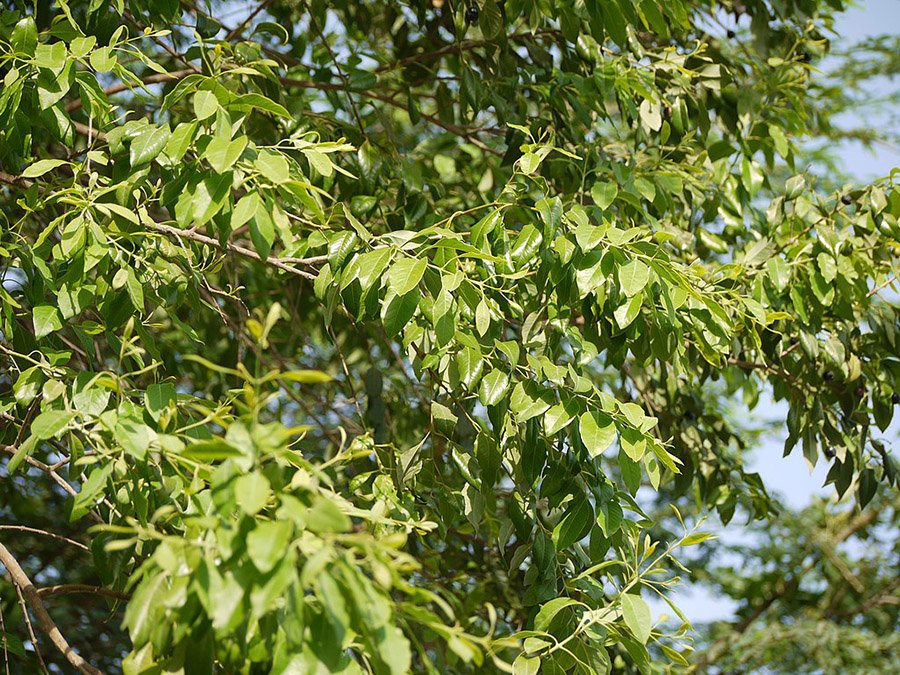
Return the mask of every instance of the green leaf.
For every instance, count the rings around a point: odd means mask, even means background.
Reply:
[[[550,627],[551,623],[559,612],[568,607],[584,604],[576,600],[568,597],[560,597],[543,604],[537,614],[534,621],[534,629],[537,631],[547,631]]]
[[[593,524],[594,514],[590,502],[580,493],[575,499],[563,518],[553,531],[553,539],[557,550],[565,550],[588,535]]]
[[[612,203],[615,199],[618,193],[618,185],[612,181],[594,183],[591,189],[591,197],[595,204],[601,209],[606,210]]]
[[[231,169],[240,157],[247,145],[248,141],[247,137],[243,135],[233,140],[231,140],[217,136],[210,141],[203,155],[213,169],[220,174]]]
[[[15,52],[22,55],[29,56],[34,55],[38,42],[38,34],[36,24],[33,16],[26,16],[18,21],[13,28],[11,35],[10,42]]]
[[[231,218],[231,228],[233,232],[238,229],[255,217],[257,210],[261,204],[261,200],[258,193],[252,192],[243,196],[234,207]]]
[[[57,74],[61,72],[66,65],[66,60],[67,54],[65,45],[62,41],[49,44],[45,43],[37,44],[33,61],[36,66],[40,68],[46,68]]]
[[[541,662],[540,657],[529,657],[524,654],[520,654],[513,663],[512,670],[513,675],[539,675]]]
[[[190,122],[188,123],[179,123],[172,133],[163,151],[164,154],[171,163],[176,163],[181,160],[194,140],[198,126],[198,122]]]
[[[509,408],[515,413],[518,420],[522,422],[542,414],[548,410],[552,404],[548,395],[544,392],[532,381],[517,383],[513,389]]]
[[[646,644],[649,638],[652,628],[652,624],[650,608],[640,596],[635,594],[625,593],[621,599],[623,617],[628,628],[638,641],[642,644]]]
[[[483,367],[483,359],[479,350],[469,346],[465,346],[458,354],[456,358],[456,362],[461,384],[468,390],[472,391],[480,379]]]
[[[183,458],[200,462],[208,462],[241,457],[243,453],[233,446],[221,439],[214,439],[207,441],[203,441],[189,445],[179,454]]]
[[[34,435],[30,435],[27,439],[20,443],[12,457],[7,461],[6,469],[8,474],[13,474],[18,468],[33,452],[36,448],[39,439]]]
[[[41,338],[55,331],[62,329],[63,325],[58,310],[54,307],[47,305],[39,305],[34,308],[33,313],[33,319],[34,334],[36,338]]]
[[[75,417],[75,413],[67,411],[55,410],[50,410],[41,413],[35,417],[31,425],[31,432],[38,440],[47,440],[58,436],[67,428],[69,424]]]
[[[202,121],[215,114],[219,107],[218,100],[213,92],[204,90],[200,90],[194,94],[193,103],[194,112],[197,120]]]
[[[364,253],[358,257],[358,267],[359,271],[358,276],[361,286],[364,291],[372,287],[381,276],[387,268],[391,254],[391,248],[383,247]]]
[[[148,163],[155,159],[163,150],[166,146],[171,135],[168,125],[163,125],[158,127],[153,127],[144,132],[132,140],[130,150],[130,162],[133,167]]]
[[[290,180],[290,167],[288,161],[283,155],[267,151],[262,151],[254,162],[254,167],[265,177],[277,185],[283,184]]]
[[[174,385],[170,383],[163,383],[161,384],[152,384],[147,387],[145,395],[145,406],[149,414],[154,420],[159,421],[162,415],[176,399],[176,391]]]
[[[271,487],[269,481],[260,473],[254,472],[242,476],[237,479],[234,490],[236,503],[246,514],[253,516],[263,509],[271,494]]]
[[[284,557],[293,533],[293,528],[291,522],[281,521],[258,522],[256,528],[249,533],[246,540],[248,554],[253,563],[260,572],[266,573],[272,570],[279,561]]]
[[[417,288],[419,283],[422,279],[427,268],[427,260],[405,257],[396,261],[391,267],[387,277],[388,287],[390,289],[399,296],[403,296]]]
[[[681,546],[687,547],[699,544],[714,537],[711,533],[697,532],[698,533],[693,533],[685,537],[681,542]]]
[[[56,168],[63,165],[69,165],[70,163],[64,160],[54,159],[44,159],[33,163],[22,172],[22,177],[30,179],[39,177]]]
[[[436,427],[440,432],[446,436],[452,435],[456,428],[458,421],[458,417],[446,406],[434,400],[431,404],[431,413]]]
[[[554,435],[567,426],[576,417],[573,410],[574,405],[566,401],[557,404],[553,406],[545,413],[543,417],[545,432],[548,436]]]
[[[584,412],[579,419],[579,431],[582,441],[590,456],[595,458],[607,450],[616,438],[616,427],[611,417],[601,412]]]
[[[332,500],[324,497],[318,497],[304,515],[305,525],[310,531],[318,533],[337,533],[349,531],[351,527],[350,519]]]
[[[110,46],[104,46],[92,51],[89,57],[89,62],[92,68],[99,73],[105,73],[113,70],[117,64],[117,55]]]
[[[626,265],[619,268],[618,273],[619,280],[623,291],[627,297],[634,296],[643,290],[649,280],[649,267],[640,260],[635,259]]]
[[[311,166],[320,174],[325,177],[330,177],[334,172],[334,166],[330,158],[324,153],[314,150],[304,150],[303,153],[309,161]]]
[[[254,216],[250,221],[249,227],[251,239],[254,247],[261,258],[267,259],[270,253],[275,240],[276,233],[275,228],[275,224],[270,214],[266,211],[267,205],[261,203],[256,211]]]
[[[404,295],[388,294],[382,307],[382,320],[385,331],[388,337],[395,337],[405,328],[412,318],[418,306],[420,295],[417,289]]]
[[[638,294],[630,298],[614,311],[614,317],[619,328],[623,330],[629,326],[639,314],[642,304],[642,295]]]
[[[787,263],[780,257],[772,257],[767,262],[767,273],[774,286],[780,291],[785,290],[790,282],[791,270]]]
[[[14,397],[17,403],[21,405],[27,405],[37,396],[46,378],[41,370],[37,365],[22,371],[13,386]]]
[[[495,405],[500,402],[508,390],[509,386],[509,378],[505,372],[497,370],[493,370],[485,376],[481,383],[479,394],[479,398],[482,404],[486,406]]]
[[[115,437],[120,446],[130,455],[139,460],[145,460],[151,440],[152,430],[142,422],[136,411],[132,411],[127,414],[120,414],[115,427]]]

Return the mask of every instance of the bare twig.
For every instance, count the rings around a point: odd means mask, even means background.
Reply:
[[[322,44],[328,52],[336,70],[338,75],[343,83],[345,94],[350,105],[351,110],[358,125],[361,134],[365,137],[366,135],[364,126],[357,107],[350,90],[349,80],[343,70],[337,57],[315,18],[309,4],[304,0],[303,4],[308,14],[310,23],[313,28],[318,35]]]
[[[866,297],[869,298],[875,295],[888,286],[895,282],[898,278],[898,274],[894,274],[886,280],[881,284],[875,287],[867,293]]]
[[[79,672],[89,675],[102,675],[102,671],[90,665],[87,661],[74,651],[51,618],[44,605],[39,593],[17,561],[3,544],[0,544],[0,561],[7,569],[15,586],[21,590],[37,619],[39,625],[49,638],[51,642]]]
[[[281,270],[307,279],[314,280],[316,275],[306,271],[298,269],[287,264],[278,258],[273,256],[264,259],[256,252],[236,244],[228,243],[223,246],[218,240],[190,230],[184,230],[160,223],[147,224],[152,229],[158,232],[181,239],[188,239],[221,250],[226,250],[248,258],[262,262]],[[319,257],[299,260],[295,260],[295,263],[311,265],[321,261]]]
[[[54,482],[72,497],[76,497],[78,492],[50,466],[26,454],[24,460],[28,465],[38,469],[49,475]],[[0,445],[0,450],[9,454],[15,454],[17,450],[15,446]],[[98,523],[104,523],[103,519],[93,511],[88,511],[88,514]]]
[[[90,551],[89,547],[82,543],[58,534],[41,529],[17,525],[0,525],[0,531],[6,530],[10,530],[26,532],[37,534],[67,543],[85,551]]]
[[[2,630],[2,634],[4,657],[5,669],[6,675],[9,675],[10,671],[9,666],[9,654],[7,646],[7,633],[4,615],[3,616],[2,605],[0,605],[0,630]]]
[[[23,617],[30,640],[41,669],[45,675],[49,673],[41,652],[40,648],[28,611],[26,601],[21,589],[17,585],[13,584],[15,588],[20,606],[23,614]]]
[[[128,600],[131,596],[127,593],[105,588],[105,587],[80,584],[65,584],[39,588],[37,592],[41,597],[45,596],[63,594],[90,594],[104,596],[122,600]]]
[[[229,31],[224,39],[226,42],[230,42],[234,39],[240,37],[243,32],[249,23],[262,11],[270,4],[271,0],[264,0],[252,11],[251,11],[245,19],[233,29]]]

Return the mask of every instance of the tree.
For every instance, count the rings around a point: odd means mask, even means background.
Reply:
[[[897,278],[900,196],[892,180],[829,192],[819,189],[796,142],[832,132],[825,89],[810,82],[840,2],[475,1],[227,3],[69,1],[7,4],[0,25],[1,360],[0,410],[7,477],[2,482],[4,533],[0,559],[10,577],[2,602],[6,651],[24,663],[128,672],[599,672],[687,667],[692,658],[690,625],[653,625],[648,599],[668,596],[693,545],[710,546],[696,521],[712,510],[726,525],[737,512],[764,519],[778,511],[758,476],[743,469],[752,435],[735,409],[754,408],[766,389],[789,406],[787,451],[831,462],[830,481],[856,499],[851,523],[892,513],[898,469],[879,433],[889,426],[900,389],[896,302],[882,296]],[[709,574],[753,604],[761,584],[739,587],[721,568]],[[720,630],[698,661],[708,665],[736,640]],[[858,639],[897,623],[896,611],[879,622],[853,626]],[[659,516],[647,487],[673,516]]]

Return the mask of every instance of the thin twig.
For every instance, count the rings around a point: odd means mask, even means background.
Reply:
[[[99,586],[95,586],[83,584],[65,584],[39,588],[37,591],[41,597],[45,596],[61,594],[90,594],[110,597],[115,599],[124,600],[130,599],[130,594]]]
[[[881,284],[877,286],[867,293],[866,298],[869,298],[876,294],[888,286],[895,282],[898,278],[898,274],[894,274]]]
[[[6,675],[10,675],[9,662],[9,654],[7,646],[7,634],[5,620],[2,609],[2,604],[0,604],[0,630],[2,630],[2,634],[4,657]]]
[[[353,114],[363,137],[367,137],[364,126],[355,102],[352,96],[350,89],[349,81],[328,41],[315,18],[308,2],[304,0],[303,4],[309,16],[310,24],[318,35],[323,45],[327,50],[336,70],[338,75],[343,83],[345,92]]]
[[[230,42],[235,38],[240,37],[247,25],[264,9],[270,4],[271,0],[263,0],[242,22],[233,29],[227,33],[224,39],[225,42]]]
[[[46,675],[49,673],[41,652],[40,648],[28,611],[24,595],[18,585],[13,584],[15,588],[29,637],[42,671]]]
[[[50,466],[26,454],[24,460],[28,465],[38,469],[49,475],[54,482],[68,494],[73,497],[77,496],[78,492]],[[13,455],[17,452],[17,448],[13,446],[0,445],[0,451]],[[99,515],[92,511],[87,512],[98,524],[102,524],[104,521]]]
[[[263,259],[257,252],[229,242],[223,246],[218,240],[193,231],[184,230],[160,223],[145,223],[152,229],[158,232],[178,238],[188,239],[221,250],[226,250],[251,259],[268,264],[281,270],[311,280],[315,280],[317,275],[290,266],[278,258],[273,256]],[[311,264],[319,261],[319,257],[294,261],[306,264]]]
[[[41,529],[17,525],[0,525],[0,531],[9,530],[27,532],[41,535],[70,544],[85,551],[90,551],[89,547],[82,543],[58,534]]]

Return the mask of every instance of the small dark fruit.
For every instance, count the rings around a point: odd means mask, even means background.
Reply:
[[[799,60],[803,63],[807,63],[807,64],[811,62],[811,55],[806,52],[802,52],[799,57]]]
[[[736,35],[734,31],[729,29],[726,34],[729,39],[733,39]]]
[[[794,346],[798,344],[799,340],[796,336],[792,336],[789,341],[790,346]]]
[[[825,371],[823,375],[823,379],[827,382],[833,381],[835,376],[833,372],[829,370],[830,371]]]
[[[856,387],[854,391],[857,397],[859,398],[863,398],[866,394],[866,388],[861,385]]]
[[[891,400],[892,404],[897,405],[900,401],[900,393],[893,393],[891,397]]]
[[[836,454],[835,450],[831,447],[825,447],[824,452],[824,454],[829,460],[835,458]]]
[[[471,4],[469,4],[465,12],[465,20],[469,25],[473,25],[478,22],[480,14],[480,9],[476,2]]]
[[[665,105],[662,112],[663,112],[663,117],[668,120],[672,118],[673,111],[672,106],[668,105]]]
[[[684,412],[684,419],[688,421],[693,421],[695,417],[694,413],[689,410]]]
[[[845,194],[841,197],[841,201],[844,205],[848,205],[852,204],[853,200],[851,196],[847,194]]]

